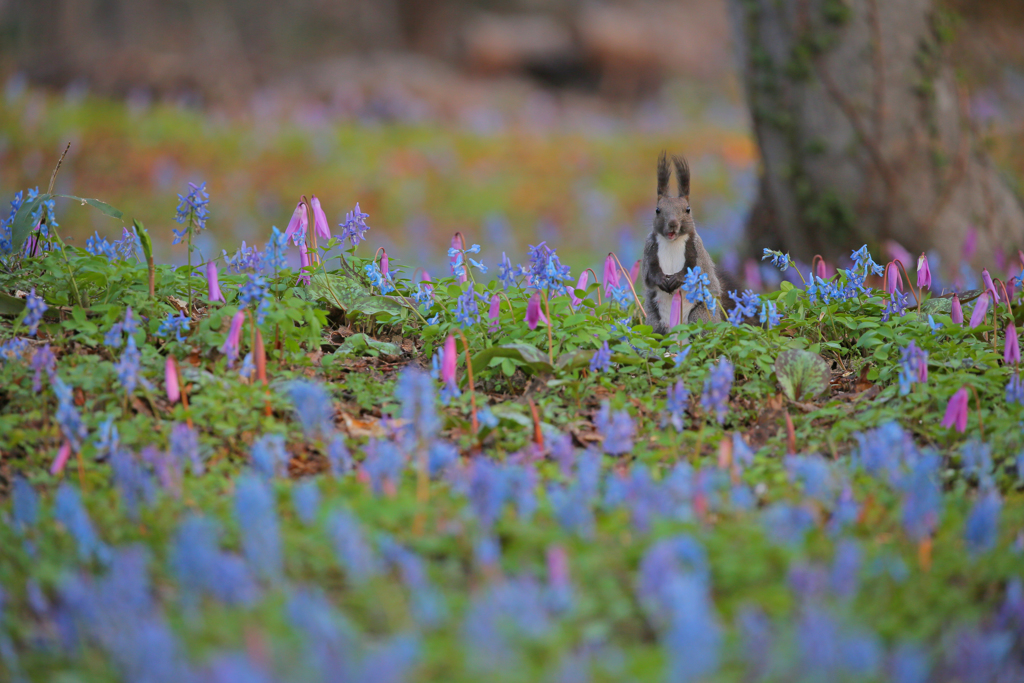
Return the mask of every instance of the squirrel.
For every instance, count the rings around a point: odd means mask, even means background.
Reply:
[[[716,300],[721,300],[722,284],[714,263],[704,246],[693,221],[689,199],[690,187],[690,170],[685,158],[673,155],[672,160],[676,173],[678,196],[668,196],[668,186],[671,173],[665,151],[659,155],[657,170],[657,201],[652,229],[645,245],[643,263],[643,276],[646,289],[646,310],[649,322],[656,333],[667,334],[673,294],[682,285],[688,269],[699,266],[709,279],[709,290]],[[680,322],[721,321],[719,310],[709,310],[703,302],[692,304],[683,294]]]

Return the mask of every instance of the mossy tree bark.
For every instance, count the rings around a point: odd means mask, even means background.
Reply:
[[[946,53],[948,28],[931,0],[728,0],[763,169],[759,195],[747,225],[751,249],[778,248],[807,261],[817,252],[833,260],[866,243],[875,247],[892,238],[914,253],[937,249],[947,270],[961,262],[964,237],[973,224],[978,236],[974,265],[992,265],[995,253],[1024,247],[1024,211],[1019,200],[1002,181],[971,128],[966,91],[956,80]]]

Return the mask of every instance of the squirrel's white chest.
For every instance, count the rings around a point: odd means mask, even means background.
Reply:
[[[661,235],[656,235],[657,249],[657,253],[660,266],[663,273],[667,275],[675,274],[685,268],[686,247],[691,235],[684,235],[670,241]]]

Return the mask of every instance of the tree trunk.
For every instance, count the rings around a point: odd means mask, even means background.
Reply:
[[[1024,210],[1015,194],[1003,183],[971,128],[966,92],[956,81],[946,53],[949,34],[930,0],[729,0],[747,95],[763,163],[763,175],[758,200],[748,222],[748,243],[759,252],[765,247],[782,249],[807,262],[816,252],[833,261],[865,243],[876,248],[891,238],[914,253],[937,249],[945,272],[951,276],[963,258],[964,238],[973,225],[978,233],[973,265],[993,267],[995,253],[1024,247]]]

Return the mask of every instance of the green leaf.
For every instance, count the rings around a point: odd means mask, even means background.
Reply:
[[[576,350],[562,354],[556,361],[555,366],[558,370],[571,370],[580,367],[589,366],[591,359],[596,351],[592,349],[578,349]]]
[[[389,298],[381,296],[372,295],[358,298],[352,301],[348,309],[349,312],[357,313],[361,313],[368,316],[374,316],[380,313],[386,313],[394,315],[402,315],[407,312],[407,309],[397,302]]]
[[[322,299],[344,311],[349,311],[356,300],[369,296],[369,292],[352,278],[334,274],[327,274],[320,272],[313,274],[309,288],[310,294],[315,299]]]
[[[335,352],[335,354],[346,355],[376,355],[380,354],[396,356],[401,355],[401,351],[397,345],[389,342],[381,342],[361,333],[357,333],[348,337]]]
[[[5,315],[18,315],[26,308],[26,300],[12,296],[4,292],[0,292],[0,314]]]
[[[40,194],[32,202],[24,201],[16,213],[12,225],[12,253],[19,253],[23,244],[28,237],[35,225],[32,219],[33,215],[43,202],[47,201],[52,196],[48,194]]]
[[[473,372],[479,372],[489,366],[491,359],[500,357],[509,358],[520,361],[536,373],[543,373],[552,374],[554,369],[549,362],[547,356],[534,346],[522,343],[510,343],[501,346],[497,346],[482,350],[471,358]]]
[[[818,355],[809,351],[796,349],[792,349],[782,352],[777,358],[774,365],[775,372],[784,393],[791,400],[801,400],[805,395],[812,399],[818,396],[828,389],[831,374],[827,363]]]
[[[123,213],[114,207],[106,203],[96,199],[90,198],[85,198],[69,195],[55,195],[56,197],[72,199],[89,205],[99,210],[103,213],[114,218],[119,219],[123,219]]]
[[[147,264],[153,262],[152,249],[152,242],[150,237],[142,222],[136,219],[137,220],[133,220],[133,224],[140,241]]]

